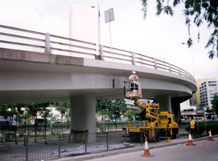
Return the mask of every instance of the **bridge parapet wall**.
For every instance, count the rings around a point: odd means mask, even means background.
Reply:
[[[188,72],[181,68],[174,65],[161,60],[138,53],[131,51],[129,51],[112,47],[113,50],[111,50],[111,47],[100,44],[99,47],[100,51],[96,51],[96,45],[95,43],[83,41],[55,35],[49,33],[45,33],[34,31],[18,28],[8,26],[0,25],[1,32],[0,33],[0,48],[6,48],[18,50],[35,52],[39,53],[73,57],[93,59],[97,59],[106,61],[110,61],[146,67],[175,74],[185,78],[187,78],[194,82],[196,81],[193,76]],[[58,58],[63,58],[62,56]]]

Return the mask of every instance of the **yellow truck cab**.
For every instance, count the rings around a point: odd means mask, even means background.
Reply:
[[[159,128],[167,128],[171,129],[169,131],[170,136],[173,136],[171,137],[176,138],[176,136],[178,133],[178,123],[176,122],[175,115],[170,113],[169,111],[161,111],[158,115],[159,120],[159,124],[156,126]]]
[[[159,122],[158,127],[166,127],[166,126],[174,128],[174,127],[177,128],[178,128],[178,124],[177,124],[175,119],[175,115],[170,113],[169,111],[161,111],[158,115],[159,120],[160,124]]]

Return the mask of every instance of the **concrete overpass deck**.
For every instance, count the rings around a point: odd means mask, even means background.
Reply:
[[[190,98],[197,88],[193,76],[186,71],[172,64],[150,57],[141,54],[115,48],[113,48],[113,53],[111,53],[110,47],[101,45],[99,52],[96,48],[96,44],[54,35],[7,26],[0,25],[0,27],[7,31],[0,33],[0,69],[0,104],[13,103],[43,102],[65,100],[71,100],[71,129],[80,131],[89,130],[89,132],[94,134],[87,140],[94,143],[96,139],[95,108],[96,99],[120,98],[124,98],[123,90],[124,82],[129,76],[134,69],[141,80],[143,98],[148,99],[154,99],[160,103],[160,110],[167,110],[173,112],[178,116],[180,113],[180,103]]]
[[[96,99],[113,98],[124,98],[123,92],[124,80],[127,80],[132,70],[136,71],[142,83],[143,98],[151,99],[155,99],[156,96],[169,95],[173,98],[182,98],[187,99],[187,97],[191,97],[192,93],[196,91],[196,87],[195,82],[187,78],[171,73],[146,67],[99,60],[94,59],[80,58],[57,55],[37,53],[36,52],[22,51],[0,48],[0,72],[1,76],[0,83],[0,96],[1,94],[0,103],[25,102],[35,102],[61,100],[69,100],[71,96],[81,95],[87,93],[93,93],[96,97]]]

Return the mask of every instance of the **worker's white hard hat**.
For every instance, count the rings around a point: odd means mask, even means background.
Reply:
[[[136,74],[136,72],[134,71],[131,72],[134,74]]]

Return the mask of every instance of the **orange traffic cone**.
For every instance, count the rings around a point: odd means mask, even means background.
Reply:
[[[185,145],[190,146],[195,146],[195,144],[193,144],[191,134],[190,130],[189,132],[189,137],[188,144]]]
[[[212,137],[211,130],[210,128],[209,130],[208,134],[209,132],[209,137],[208,141],[214,141]]]
[[[141,157],[153,157],[155,155],[150,155],[149,149],[148,146],[147,136],[145,136],[145,144],[144,155],[141,155]]]

